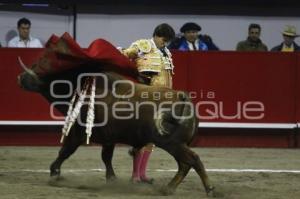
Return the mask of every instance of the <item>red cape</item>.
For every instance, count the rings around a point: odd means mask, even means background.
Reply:
[[[117,72],[122,75],[130,77],[136,79],[138,75],[137,69],[134,63],[132,62],[126,57],[119,52],[112,44],[107,41],[102,39],[98,39],[92,42],[87,49],[82,49],[67,32],[60,37],[53,34],[47,42],[45,50],[42,56],[32,68],[36,72],[38,76],[42,76],[70,69],[76,67],[87,67],[92,64],[94,65],[98,63],[99,65],[99,71],[103,70],[103,66],[107,66],[106,69]]]

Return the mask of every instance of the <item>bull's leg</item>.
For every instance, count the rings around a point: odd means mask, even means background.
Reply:
[[[112,166],[112,159],[115,145],[113,144],[103,144],[102,149],[102,159],[105,165],[106,169],[106,180],[109,181],[116,179],[116,176],[114,170]]]
[[[177,173],[168,185],[168,189],[167,191],[168,193],[172,193],[185,177],[189,171],[192,166],[196,171],[200,177],[207,193],[208,195],[212,192],[214,188],[212,187],[210,183],[204,167],[198,155],[189,149],[186,145],[182,145],[176,146],[173,145],[172,148],[166,150],[176,159],[176,160],[178,164],[178,171]]]
[[[178,166],[178,170],[176,174],[173,178],[168,184],[166,188],[165,186],[162,190],[162,193],[166,195],[168,195],[173,194],[177,187],[183,180],[185,178],[191,167],[187,164],[185,164],[177,160],[176,159]]]
[[[186,163],[182,161],[182,154],[183,148],[179,145],[174,144],[172,145],[168,145],[164,147],[161,147],[165,150],[171,155],[173,156],[176,161],[178,166],[178,170],[176,174],[168,184],[167,187],[163,187],[163,189],[161,190],[163,194],[167,195],[171,194],[175,191],[177,187],[182,181],[185,177],[191,168],[191,165],[187,164]]]
[[[58,154],[58,156],[55,160],[50,166],[50,176],[59,176],[61,171],[60,170],[62,163],[74,153],[78,147],[82,144],[84,140],[78,135],[73,135],[75,134],[75,130],[72,130],[75,128],[72,128],[72,129],[68,137],[65,137],[65,139],[63,145],[60,150]]]
[[[201,179],[202,182],[205,188],[207,195],[214,195],[214,188],[211,184],[204,166],[198,155],[189,148],[188,146],[184,145],[183,144],[183,148],[184,154],[182,160],[183,161],[191,165],[195,170]]]
[[[188,149],[188,153],[192,154],[190,155],[193,159],[193,164],[192,166],[195,170],[199,176],[200,177],[205,189],[207,195],[215,196],[214,195],[214,188],[210,182],[209,178],[208,177],[207,173],[202,162],[197,154],[189,149],[190,148],[186,148]]]

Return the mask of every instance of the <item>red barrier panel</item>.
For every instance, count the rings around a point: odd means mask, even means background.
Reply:
[[[173,55],[173,61],[175,65],[174,75],[174,79],[173,87],[179,90],[184,90],[184,91],[188,90],[188,68],[187,64],[189,60],[188,61],[189,56],[187,55],[190,53],[186,52],[182,52],[176,51],[172,53]]]
[[[296,124],[300,122],[300,95],[298,91],[300,87],[300,54],[292,53],[267,53],[215,52],[173,52],[175,67],[174,85],[175,89],[188,91],[197,108],[197,112],[201,122],[223,122],[248,123]],[[17,84],[17,76],[22,70],[18,63],[17,57],[20,56],[25,64],[30,65],[41,53],[42,49],[24,49],[0,48],[0,75],[0,122],[11,121],[42,121],[53,120],[50,115],[50,108],[48,102],[40,95],[20,89]],[[241,146],[300,147],[300,136],[293,130],[259,131],[267,136],[262,135],[256,131],[255,136],[251,130],[235,131],[220,129],[213,130],[203,128],[200,134],[201,139],[195,140],[195,145],[208,146]],[[1,127],[2,137],[8,130]],[[11,140],[11,137],[6,137],[5,140]],[[244,140],[247,133],[247,142]],[[226,131],[229,135],[225,137]],[[13,139],[10,143],[14,145]]]
[[[174,62],[176,67],[174,81],[174,87],[178,89],[190,91],[190,94],[198,108],[198,115],[202,121],[235,122],[295,123],[295,114],[299,122],[300,117],[299,111],[296,113],[296,97],[297,74],[300,70],[296,70],[297,63],[296,54],[292,53],[248,53],[226,52],[196,52],[188,53],[174,52]],[[17,60],[18,55],[22,58],[25,64],[30,65],[41,54],[41,50],[37,49],[9,49],[1,48],[0,53],[1,60],[0,69],[2,76],[0,80],[1,89],[0,110],[1,108],[0,120],[51,120],[49,112],[49,106],[45,99],[39,95],[20,89],[17,84],[16,79],[21,70]],[[300,104],[299,97],[297,97],[297,104]]]
[[[294,54],[268,53],[241,53],[225,52],[221,53],[217,52],[213,53],[190,53],[188,67],[188,90],[195,92],[197,96],[193,101],[199,105],[199,118],[203,121],[234,122],[283,123],[294,123],[295,119],[295,78],[296,66]]]
[[[296,141],[295,145],[299,148],[300,148],[300,128],[299,130],[300,122],[300,91],[299,93],[300,87],[300,54],[297,54],[296,59],[296,76],[295,74],[296,82],[297,82],[295,87],[296,93],[296,121],[298,125],[297,134],[296,133],[295,143]]]
[[[52,120],[50,116],[49,109],[49,103],[40,95],[36,93],[26,91],[21,89],[17,84],[17,76],[21,73],[22,69],[18,62],[18,56],[22,59],[25,64],[29,66],[41,55],[42,51],[41,49],[22,49],[4,48],[0,48],[0,56],[1,60],[0,65],[0,72],[1,76],[0,81],[0,97],[0,120]]]
[[[296,97],[296,122],[300,124],[300,91],[299,93],[300,85],[300,53],[298,54],[297,54],[295,59],[296,61],[296,70],[295,74],[296,82],[297,82],[295,86],[295,87],[296,93],[295,91]]]

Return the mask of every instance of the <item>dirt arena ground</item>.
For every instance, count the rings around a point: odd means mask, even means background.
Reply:
[[[117,147],[115,153],[113,161],[118,178],[114,183],[105,183],[104,166],[100,158],[100,147],[95,146],[89,147],[83,146],[68,160],[62,166],[62,176],[59,180],[50,178],[48,168],[50,164],[54,159],[59,149],[58,147],[0,147],[0,199],[65,199],[69,198],[76,199],[116,198],[127,199],[161,198],[169,199],[207,198],[200,180],[192,169],[188,175],[172,196],[162,196],[159,191],[175,174],[176,163],[167,153],[159,149],[155,150],[150,160],[148,175],[155,178],[155,183],[151,185],[141,184],[131,184],[129,180],[131,174],[132,162],[127,153],[128,147]],[[207,169],[210,178],[217,190],[216,198],[229,199],[300,199],[300,150],[292,149],[263,149],[217,148],[192,148],[199,154]]]

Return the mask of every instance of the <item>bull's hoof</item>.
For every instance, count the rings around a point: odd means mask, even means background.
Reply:
[[[160,191],[164,196],[166,196],[174,194],[175,190],[174,188],[167,186],[163,186]]]
[[[211,186],[210,187],[206,189],[206,193],[208,197],[218,197],[222,196],[220,193],[216,192],[215,187]]]
[[[50,177],[59,177],[61,172],[59,166],[58,168],[54,162],[52,165],[51,163],[50,170]]]
[[[114,175],[110,176],[107,176],[106,179],[106,183],[112,183],[116,181],[117,179],[118,178]]]
[[[60,169],[50,169],[50,177],[59,177],[61,173]]]

